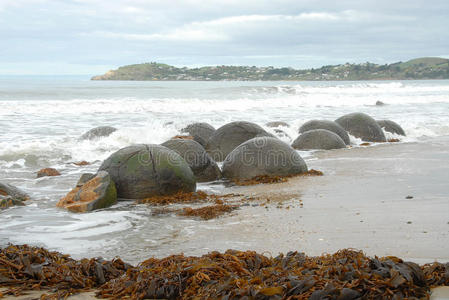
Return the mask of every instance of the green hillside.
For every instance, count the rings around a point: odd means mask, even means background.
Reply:
[[[155,63],[156,62],[131,65],[121,67],[116,70],[109,71],[103,75],[93,77],[92,80],[112,80],[187,81],[194,81],[247,80],[386,80],[390,79],[395,80],[420,79],[449,79],[449,59],[433,57],[427,57],[425,58],[419,58],[408,61],[382,65],[372,63],[331,65],[325,66],[315,69],[298,70],[291,68],[287,68],[236,66],[214,66],[195,68],[179,68],[165,64]]]

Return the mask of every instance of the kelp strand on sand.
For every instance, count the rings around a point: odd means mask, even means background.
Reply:
[[[250,251],[229,250],[224,253],[214,252],[198,257],[187,257],[183,255],[174,255],[161,259],[151,258],[143,262],[137,267],[131,267],[117,258],[112,261],[107,261],[100,259],[89,259],[75,260],[66,255],[35,247],[11,245],[0,250],[0,287],[8,286],[13,287],[4,294],[18,294],[24,290],[49,288],[58,291],[52,295],[42,297],[46,299],[59,299],[74,293],[95,288],[99,298],[130,299],[156,298],[161,299],[341,299],[415,299],[428,297],[430,288],[439,285],[449,285],[449,264],[434,263],[421,266],[411,262],[406,262],[396,257],[372,258],[365,256],[362,252],[349,249],[341,250],[333,254],[311,257],[299,252],[292,252],[272,258]]]
[[[239,208],[239,205],[219,204],[215,204],[217,205],[206,206],[198,208],[194,208],[188,207],[182,209],[176,214],[183,216],[198,217],[204,220],[208,220],[211,219],[216,218],[227,213],[229,213]]]
[[[271,184],[278,183],[287,182],[289,178],[301,176],[321,176],[324,174],[320,171],[312,169],[308,171],[303,173],[291,175],[281,176],[273,176],[265,175],[257,176],[251,179],[247,180],[234,180],[233,182],[237,185],[243,186],[261,184]]]
[[[196,192],[189,192],[191,193],[179,192],[173,195],[159,196],[155,196],[148,198],[138,200],[137,203],[143,204],[160,205],[190,203],[211,202],[215,202],[223,199],[235,197],[240,195],[234,194],[226,194],[220,195],[208,194],[202,191],[198,191]]]

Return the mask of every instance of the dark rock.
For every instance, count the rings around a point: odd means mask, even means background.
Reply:
[[[350,143],[349,135],[343,127],[337,123],[333,121],[327,120],[312,120],[303,124],[299,129],[299,133],[304,133],[304,132],[316,129],[325,129],[330,131],[338,135],[343,140],[346,145],[349,145]]]
[[[61,175],[60,172],[53,168],[46,168],[39,170],[37,173],[37,178],[48,176],[59,176]]]
[[[390,120],[377,120],[378,125],[386,131],[392,133],[404,136],[406,136],[405,132],[401,126],[395,122]]]
[[[282,121],[272,121],[274,122],[270,122],[266,123],[266,126],[269,127],[274,127],[272,128],[279,127],[289,127],[291,126],[287,123]]]
[[[104,171],[100,171],[94,177],[83,184],[72,189],[64,198],[60,199],[56,206],[66,209],[73,212],[85,212],[108,207],[111,206],[117,202],[117,193],[115,185],[109,174]]]
[[[375,120],[371,117],[363,113],[352,113],[343,116],[334,121],[340,125],[352,135],[365,141],[374,142],[386,142],[385,136],[382,130]]]
[[[257,176],[265,175],[272,176],[284,176],[297,174],[307,172],[307,165],[298,153],[287,144],[276,138],[268,137],[258,137],[247,141],[235,148],[226,158],[223,164],[223,175],[227,178],[237,180],[244,180],[251,179]]]
[[[116,128],[109,126],[100,126],[90,130],[83,134],[80,138],[82,140],[89,140],[96,139],[102,137],[106,137],[108,136],[117,130]]]
[[[96,175],[92,173],[85,173],[81,175],[76,185],[78,187],[80,187],[90,180],[94,178]]]
[[[0,195],[0,210],[6,209],[15,206],[23,206],[25,205],[23,201],[26,199],[9,196],[4,196]]]
[[[26,200],[30,199],[29,198],[28,194],[16,187],[10,184],[0,182],[0,196],[6,196],[4,197],[10,196],[16,199],[22,200],[22,201]]]
[[[193,139],[204,147],[205,147],[210,137],[214,134],[215,130],[215,128],[209,124],[207,123],[202,122],[198,123],[193,123],[187,126],[180,131],[186,133],[187,133],[194,138]]]
[[[256,137],[274,137],[270,133],[266,132],[263,128],[256,124],[243,121],[235,121],[237,122],[232,122],[225,125],[216,130],[207,143],[206,150],[211,157],[216,161],[223,161],[230,152],[238,146],[246,141]]]
[[[101,164],[99,171],[107,171],[111,176],[116,185],[119,198],[134,199],[142,199],[159,195],[168,195],[180,192],[192,192],[196,190],[196,181],[193,173],[189,166],[185,161],[178,153],[163,146],[157,145],[145,145],[141,144],[123,148],[114,153]]]
[[[203,147],[197,142],[193,140],[179,139],[173,139],[160,144],[178,153],[188,164],[192,170],[198,182],[204,182],[218,180],[221,176],[221,172],[218,166],[207,153]]]
[[[346,146],[345,142],[335,133],[325,129],[315,129],[303,133],[292,143],[292,147],[299,150],[320,149],[327,150],[334,149],[345,148]]]
[[[375,105],[378,106],[382,106],[386,105],[384,102],[380,101],[376,101]]]

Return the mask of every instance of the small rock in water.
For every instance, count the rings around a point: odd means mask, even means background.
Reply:
[[[109,126],[98,126],[100,127],[96,127],[83,134],[80,138],[82,140],[91,140],[109,136],[110,135],[117,130],[116,128]]]
[[[378,106],[382,106],[386,105],[384,102],[380,101],[376,101],[375,105]]]
[[[72,163],[78,166],[81,166],[90,165],[90,163],[86,161],[82,160],[84,161],[82,161]]]
[[[414,197],[410,195],[409,195],[404,198],[408,199],[413,199]]]
[[[49,176],[59,176],[61,175],[60,172],[53,168],[46,168],[39,170],[37,173],[37,178],[39,178]]]
[[[29,198],[28,194],[27,194],[18,188],[10,184],[0,182],[0,196],[11,196],[11,197],[19,199],[23,201],[28,200]]]

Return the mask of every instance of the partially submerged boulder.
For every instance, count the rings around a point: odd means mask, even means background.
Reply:
[[[404,136],[406,136],[405,132],[401,126],[395,122],[390,120],[377,120],[378,125],[386,131],[392,133]]]
[[[177,153],[185,160],[192,170],[198,182],[205,182],[217,180],[221,177],[221,172],[216,162],[210,157],[202,146],[197,142],[193,140],[179,139],[172,139],[165,142],[161,145],[170,149]]]
[[[18,188],[10,184],[0,182],[0,209],[5,209],[14,206],[22,206],[26,204],[22,203],[30,198],[27,194]]]
[[[234,180],[246,180],[265,175],[270,176],[285,176],[298,174],[307,172],[307,165],[298,153],[291,147],[287,144],[276,138],[268,137],[257,137],[249,140],[243,143],[233,150],[226,158],[223,164],[223,173],[224,177]]]
[[[46,168],[39,170],[37,173],[37,178],[48,176],[59,176],[61,175],[59,171],[53,168]]]
[[[331,131],[324,129],[315,129],[303,133],[292,143],[292,147],[299,150],[306,150],[317,149],[328,150],[333,149],[346,148],[346,144],[340,137],[340,136]]]
[[[275,128],[278,127],[289,127],[291,126],[287,123],[282,121],[274,121],[266,123],[266,126],[269,127]]]
[[[336,134],[343,140],[346,145],[349,145],[350,143],[349,135],[343,127],[337,123],[333,121],[327,120],[310,120],[302,125],[299,129],[299,133],[303,133],[307,131],[318,129],[325,129],[332,132]]]
[[[386,138],[382,130],[375,120],[367,114],[361,113],[350,113],[339,118],[334,122],[336,122],[352,135],[365,141],[372,142],[386,142]]]
[[[93,178],[78,186],[78,185],[73,189],[64,197],[60,199],[56,206],[66,209],[73,212],[86,212],[111,206],[117,202],[117,193],[115,185],[109,174],[104,171],[99,171]]]
[[[28,194],[23,191],[20,189],[10,184],[0,182],[0,196],[6,196],[4,197],[10,196],[14,198],[25,200],[28,200],[29,198]]]
[[[204,147],[205,147],[210,137],[214,134],[215,130],[215,128],[211,125],[207,123],[203,122],[197,122],[199,123],[194,123],[190,124],[181,130],[181,132],[188,133],[191,137],[192,135],[193,139]]]
[[[116,128],[109,126],[100,126],[92,129],[83,134],[80,138],[82,140],[90,140],[108,136],[117,130]]]
[[[194,174],[187,163],[178,153],[163,146],[157,145],[147,145],[141,144],[123,148],[112,154],[100,166],[99,171],[107,171],[115,182],[119,198],[134,199],[142,199],[159,195],[167,195],[174,194],[178,192],[192,192],[196,190],[196,182]]]
[[[256,124],[244,121],[237,121],[226,124],[215,131],[215,132],[210,138],[206,146],[206,150],[211,157],[216,161],[220,162],[224,160],[229,153],[242,143],[256,137],[274,137],[270,133],[266,132],[263,128]]]

